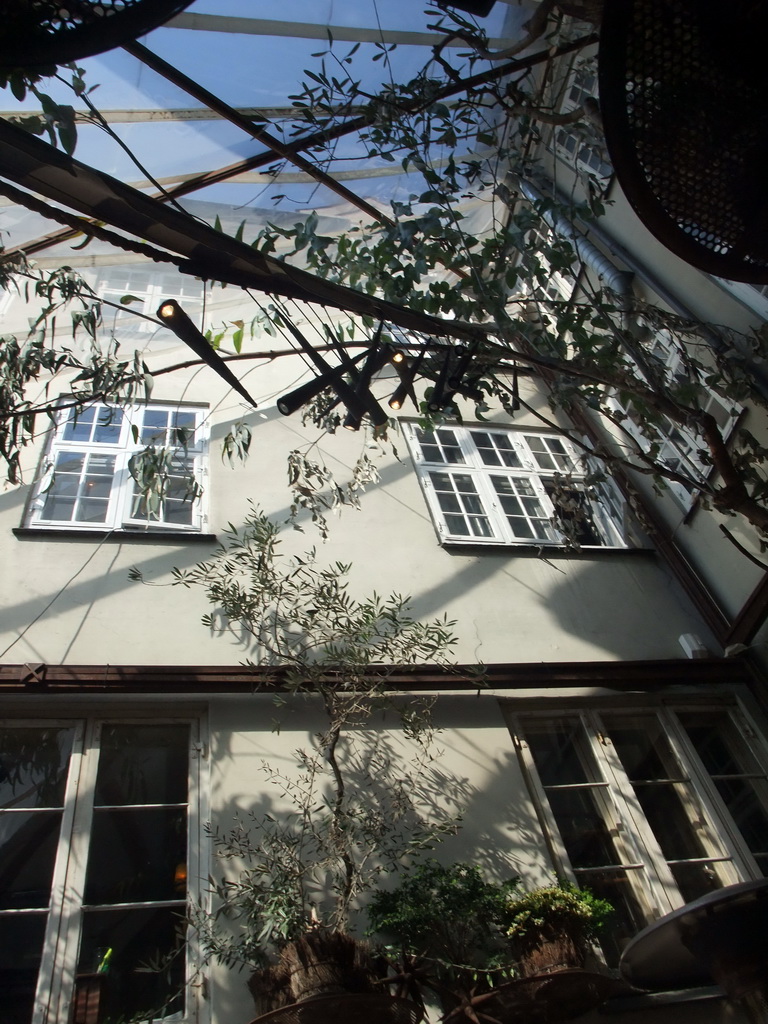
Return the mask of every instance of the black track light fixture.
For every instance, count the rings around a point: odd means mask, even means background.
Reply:
[[[457,358],[455,367],[448,377],[448,387],[452,390],[459,390],[464,376],[468,369],[472,359],[473,353],[470,349],[459,347],[454,351]]]
[[[441,412],[450,401],[452,393],[447,393],[447,385],[453,351],[449,348],[445,356],[444,361],[437,376],[434,387],[428,401],[428,408],[430,412]]]
[[[188,316],[174,299],[162,301],[157,311],[158,318],[181,340],[188,346],[225,381],[255,408],[257,404]]]
[[[419,405],[413,390],[413,383],[426,351],[424,347],[415,360],[409,366],[405,358],[395,365],[400,379],[400,383],[389,400],[388,405],[392,410],[397,411],[401,408],[407,397],[411,397],[415,405]]]
[[[334,388],[337,383],[342,380],[346,371],[346,367],[336,367],[301,385],[291,392],[281,397],[276,403],[278,411],[284,415],[290,415],[305,405],[326,388]],[[355,365],[359,364],[367,356],[368,352],[363,352],[350,361]]]

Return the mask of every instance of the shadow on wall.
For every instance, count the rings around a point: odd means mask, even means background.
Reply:
[[[490,695],[440,697],[433,712],[438,729],[435,756],[407,763],[416,746],[405,741],[394,723],[394,714],[378,715],[350,736],[357,753],[344,752],[347,794],[360,794],[358,812],[373,829],[401,803],[393,788],[389,766],[406,767],[408,806],[397,822],[397,830],[405,834],[423,819],[451,819],[462,814],[461,832],[422,854],[447,862],[460,861],[481,865],[490,877],[506,878],[519,873],[536,882],[551,879],[538,824],[496,701]],[[226,832],[238,819],[253,827],[252,838],[259,842],[260,824],[266,815],[281,816],[287,805],[283,776],[296,774],[296,750],[316,742],[323,723],[312,698],[292,699],[284,715],[279,736],[271,731],[265,695],[256,695],[251,706],[246,700],[212,711],[215,823]],[[248,971],[217,970],[217,1006],[222,1019],[246,1020],[253,1012],[246,986]],[[388,864],[373,860],[374,884],[385,884],[404,861],[396,857]],[[331,787],[329,770],[320,782],[326,801],[315,790],[316,808],[323,814]],[[214,864],[212,875],[218,879],[235,865],[231,860]],[[376,872],[379,867],[386,868],[380,879]]]
[[[697,614],[690,601],[651,552],[627,553],[610,551],[569,555],[560,552],[549,555],[508,551],[476,554],[444,552],[444,558],[452,560],[455,571],[441,582],[416,594],[412,603],[412,615],[424,620],[442,612],[457,618],[456,635],[468,645],[476,637],[475,657],[486,662],[568,660],[589,660],[612,656],[627,660],[638,660],[681,657],[678,637],[685,632],[697,632],[713,652],[720,648]],[[569,647],[567,636],[575,637],[581,650]]]

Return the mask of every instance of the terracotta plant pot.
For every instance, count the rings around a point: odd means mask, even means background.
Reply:
[[[375,984],[379,978],[370,946],[344,933],[317,929],[287,944],[281,951],[276,964],[254,971],[249,982],[257,1013],[266,1014],[286,1006],[326,997],[348,994],[373,993],[380,994],[382,988]]]

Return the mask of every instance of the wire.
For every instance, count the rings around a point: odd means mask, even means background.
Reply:
[[[67,581],[43,608],[19,634],[0,654],[0,658],[4,658],[8,653],[45,614],[74,581],[84,570],[93,559],[107,540],[111,537],[115,530],[113,526],[102,539],[83,564]]]

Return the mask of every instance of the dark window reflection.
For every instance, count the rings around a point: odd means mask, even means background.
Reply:
[[[565,790],[552,789],[548,793],[549,802],[569,858],[574,868],[594,867],[620,863],[621,859],[616,852],[615,845],[596,803],[595,796],[589,789]]]
[[[61,811],[40,811],[28,813],[0,813],[0,909],[49,907],[51,884],[61,824]]]
[[[595,780],[595,773],[591,766],[591,759],[586,750],[582,727],[579,720],[555,719],[545,723],[533,721],[526,724],[525,735],[533,756],[543,786],[580,783]]]
[[[0,916],[0,1021],[4,1024],[31,1024],[37,980],[42,954],[47,914],[17,915]]]
[[[70,728],[10,727],[0,729],[0,809],[11,808],[46,808],[63,806],[68,766],[74,730]]]
[[[185,946],[184,907],[151,909],[111,910],[87,911],[84,915],[75,989],[75,1011],[89,1007],[91,1024],[130,1019],[161,1018],[184,1010]]]
[[[186,863],[186,810],[177,808],[94,810],[85,891],[85,904],[142,902],[175,899],[180,895],[177,888],[179,865]]]
[[[102,730],[100,755],[95,797],[95,806],[131,804],[158,804],[183,803],[187,800],[189,726],[117,725],[105,725]]]
[[[599,944],[609,965],[616,966],[624,947],[647,923],[646,917],[635,895],[626,870],[617,869],[598,872],[576,872],[577,880],[579,885],[590,890],[597,896],[610,902],[614,911],[599,934]]]

